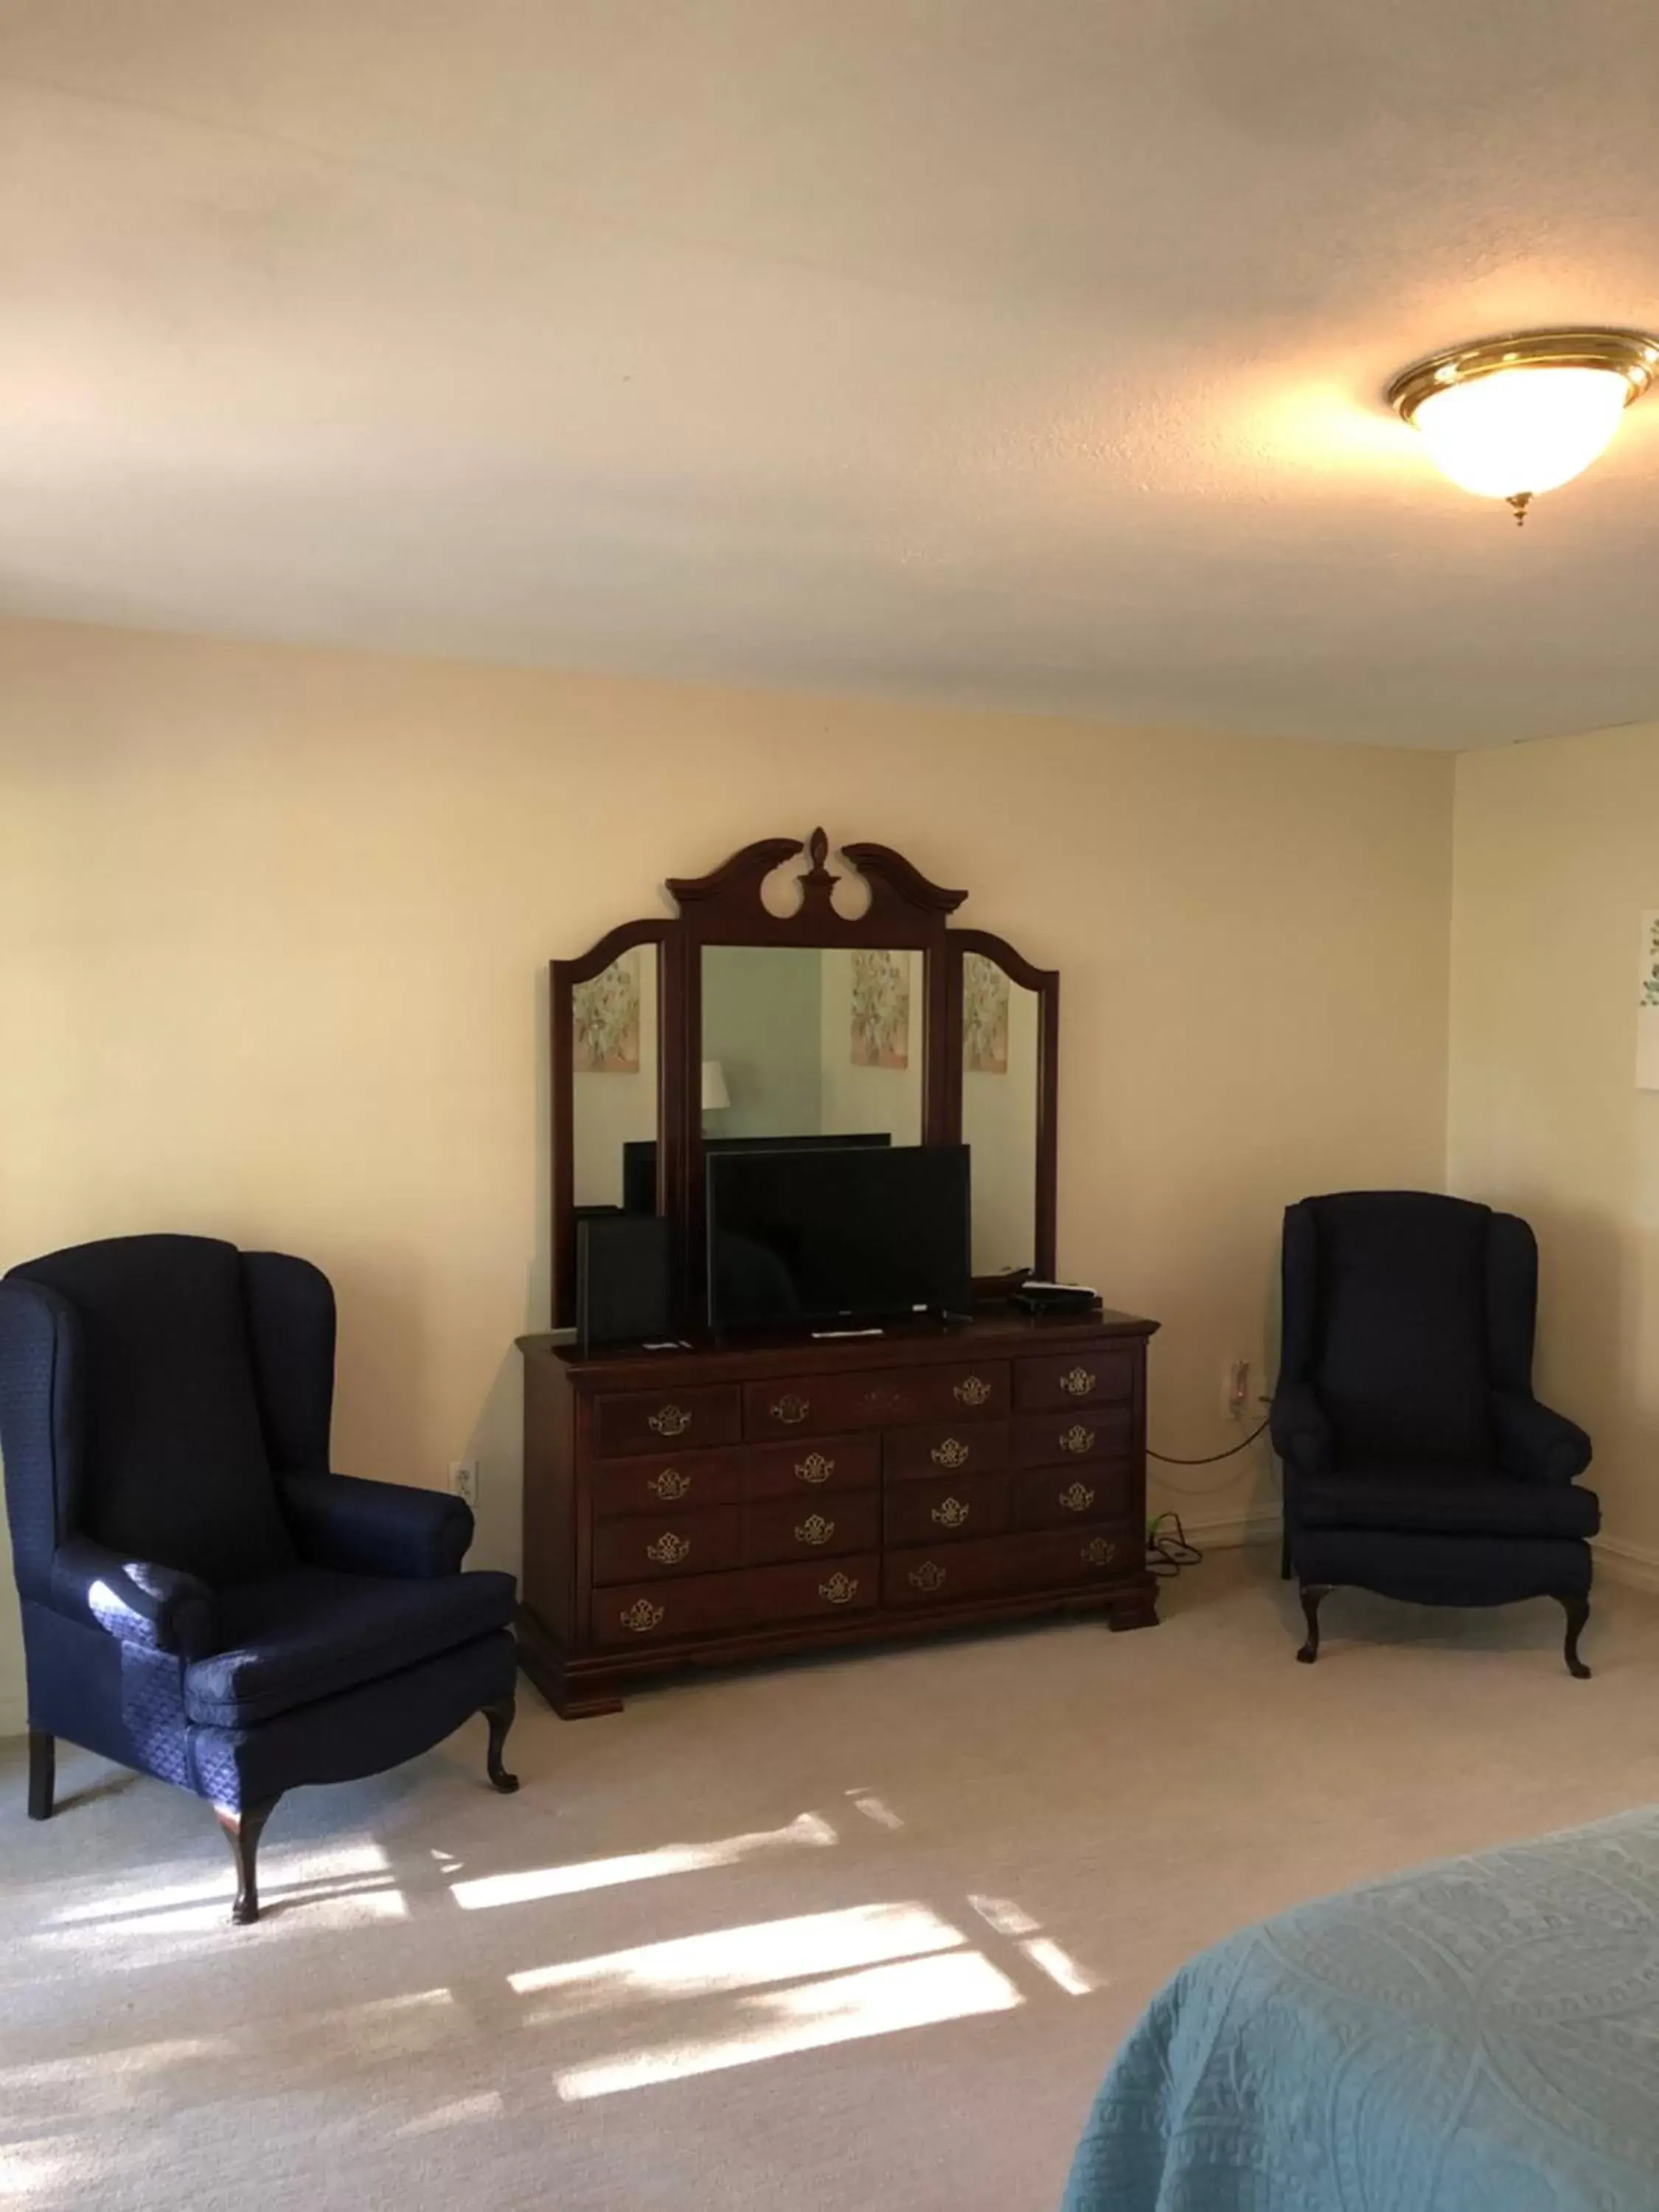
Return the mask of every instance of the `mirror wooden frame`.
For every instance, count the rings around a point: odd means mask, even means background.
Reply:
[[[1051,1277],[1055,1265],[1059,974],[1031,965],[1003,939],[976,929],[950,929],[948,921],[969,894],[933,882],[892,848],[860,842],[839,848],[846,876],[828,868],[829,840],[821,827],[805,842],[778,837],[748,844],[708,875],[666,882],[678,910],[672,917],[622,923],[578,958],[550,963],[550,1016],[552,1326],[574,1324],[576,1302],[573,1018],[574,990],[635,945],[657,948],[658,1212],[676,1223],[675,1255],[688,1309],[700,1309],[703,1230],[701,1053],[702,951],[709,945],[909,950],[923,955],[922,1144],[960,1142],[963,1080],[963,954],[981,952],[1039,1000],[1033,1273]],[[807,866],[796,878],[800,902],[782,915],[764,903],[765,880],[805,854]],[[838,886],[862,882],[868,897],[860,913],[846,915],[834,902]],[[975,1277],[976,1297],[1006,1294],[1022,1277]]]

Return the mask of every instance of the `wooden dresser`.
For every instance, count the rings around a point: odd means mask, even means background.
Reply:
[[[520,1632],[523,1668],[566,1718],[617,1711],[628,1682],[666,1670],[963,1627],[1056,1610],[1100,1608],[1115,1630],[1156,1625],[1155,1585],[1145,1565],[1145,1350],[1156,1322],[1111,1312],[1080,1320],[1030,1321],[1006,1310],[962,1326],[909,1328],[876,1338],[701,1343],[684,1353],[624,1349],[582,1355],[550,1336],[526,1337],[525,1541]]]

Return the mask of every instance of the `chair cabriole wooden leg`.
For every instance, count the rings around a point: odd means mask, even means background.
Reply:
[[[30,1727],[27,1733],[28,1751],[27,1816],[33,1820],[44,1821],[53,1816],[55,1796],[55,1739],[52,1734]]]
[[[1320,1646],[1318,1607],[1333,1586],[1322,1584],[1304,1584],[1301,1586],[1300,1597],[1308,1630],[1307,1639],[1295,1655],[1300,1662],[1312,1664],[1316,1661]]]
[[[1565,1630],[1564,1654],[1568,1671],[1576,1679],[1591,1679],[1592,1670],[1578,1656],[1578,1639],[1589,1620],[1589,1606],[1588,1595],[1583,1593],[1560,1594],[1559,1599],[1565,1614]]]
[[[491,1786],[501,1794],[511,1794],[520,1788],[520,1779],[505,1768],[502,1757],[506,1738],[514,1721],[516,1708],[515,1698],[511,1696],[483,1710],[488,1724],[487,1771]]]
[[[230,1917],[236,1925],[250,1925],[260,1917],[257,1883],[257,1854],[263,1831],[279,1799],[276,1797],[264,1803],[237,1810],[215,1806],[216,1815],[231,1848],[237,1875],[237,1890]]]

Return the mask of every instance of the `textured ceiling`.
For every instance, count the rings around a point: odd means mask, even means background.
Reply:
[[[1377,398],[1392,371],[1437,345],[1543,320],[1659,324],[1659,217],[1650,178],[1659,96],[1659,8],[1629,0],[12,0],[0,13],[0,611],[1329,736],[1460,745],[1659,715],[1652,549],[1659,516],[1659,397],[1631,411],[1609,455],[1516,531],[1504,510],[1443,483]]]

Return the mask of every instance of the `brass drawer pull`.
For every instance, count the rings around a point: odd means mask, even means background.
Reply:
[[[947,1577],[947,1570],[930,1560],[909,1572],[908,1579],[913,1585],[926,1592],[936,1591],[943,1586]]]
[[[811,1401],[792,1392],[782,1395],[770,1408],[773,1419],[786,1425],[798,1425],[806,1419],[811,1410]]]
[[[670,1402],[647,1418],[647,1425],[654,1432],[665,1437],[678,1437],[690,1426],[693,1418],[692,1412]]]
[[[970,1447],[954,1438],[947,1438],[931,1449],[930,1456],[935,1465],[946,1468],[956,1469],[965,1464],[970,1456]]]
[[[1079,1364],[1060,1378],[1060,1388],[1068,1395],[1075,1398],[1085,1397],[1094,1390],[1097,1379],[1096,1375]]]
[[[620,1615],[622,1625],[637,1633],[648,1632],[659,1626],[665,1618],[665,1609],[642,1598],[638,1600]]]
[[[819,1586],[819,1595],[831,1603],[839,1605],[850,1602],[856,1595],[859,1586],[858,1580],[837,1571]]]
[[[1115,1558],[1118,1547],[1115,1542],[1097,1537],[1084,1546],[1080,1555],[1085,1563],[1097,1566],[1103,1566],[1111,1563]]]
[[[1060,1449],[1073,1455],[1087,1454],[1095,1445],[1097,1432],[1078,1423],[1059,1436],[1058,1442]]]
[[[803,1461],[795,1464],[793,1471],[798,1479],[812,1485],[821,1485],[830,1478],[835,1470],[836,1462],[834,1459],[815,1451],[808,1454]]]
[[[648,1481],[647,1486],[657,1498],[665,1501],[677,1500],[687,1495],[693,1486],[693,1478],[672,1468],[664,1470]]]
[[[957,1382],[953,1388],[953,1395],[959,1402],[968,1407],[978,1407],[987,1402],[992,1394],[992,1385],[976,1376],[970,1376]]]
[[[647,1556],[659,1564],[670,1565],[678,1564],[689,1556],[692,1547],[690,1541],[672,1532],[667,1532],[645,1547]]]
[[[821,1516],[812,1515],[805,1523],[795,1526],[794,1534],[798,1541],[814,1546],[821,1546],[832,1539],[835,1533],[835,1522]]]
[[[964,1524],[969,1516],[971,1508],[969,1504],[953,1497],[948,1498],[932,1510],[932,1518],[937,1522],[948,1528],[957,1528]]]
[[[1057,1502],[1066,1510],[1079,1513],[1087,1510],[1094,1503],[1096,1493],[1079,1482],[1074,1482],[1069,1488],[1059,1494]]]

